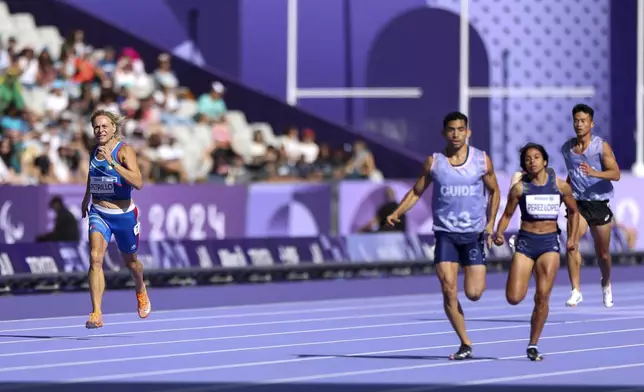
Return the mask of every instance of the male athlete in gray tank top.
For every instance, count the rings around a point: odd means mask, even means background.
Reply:
[[[583,236],[589,228],[593,239],[602,275],[601,283],[604,307],[613,307],[613,300],[610,275],[612,261],[609,249],[611,237],[611,225],[613,217],[609,202],[613,195],[613,188],[612,181],[620,180],[620,171],[611,146],[600,137],[592,134],[594,111],[590,106],[583,104],[577,104],[572,110],[574,130],[577,136],[565,142],[561,149],[567,169],[568,175],[567,181],[571,186],[580,214],[578,236]],[[582,258],[578,248],[567,252],[568,270],[572,288],[571,296],[566,302],[567,306],[577,306],[583,299],[580,288],[580,271]]]
[[[472,343],[466,332],[464,317],[457,295],[457,286],[459,265],[464,269],[465,295],[472,301],[479,300],[485,289],[486,272],[485,241],[491,246],[492,236],[500,201],[500,190],[491,160],[486,153],[467,144],[471,132],[468,126],[468,117],[461,113],[455,112],[445,116],[443,123],[443,135],[447,141],[445,149],[428,157],[423,170],[416,183],[403,199],[396,210],[387,219],[387,224],[393,226],[399,218],[412,208],[430,184],[433,184],[432,191],[433,228],[435,239],[435,250],[434,261],[437,273],[442,289],[446,314],[461,342],[459,350],[449,357],[453,360],[462,360],[472,357]]]

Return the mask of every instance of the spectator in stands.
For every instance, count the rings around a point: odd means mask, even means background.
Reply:
[[[331,154],[331,150],[328,144],[322,144],[320,147],[319,154],[313,165],[316,171],[320,172],[324,179],[328,179],[332,178],[333,172],[337,167],[342,166],[336,164]]]
[[[102,88],[99,99],[97,104],[94,109],[97,110],[106,110],[111,111],[116,113],[120,113],[119,107],[116,101],[116,95],[113,89],[107,88]]]
[[[78,55],[82,54],[85,50],[86,43],[84,37],[84,30],[74,30],[69,34],[67,38],[64,42],[61,48],[61,53],[64,53],[70,50],[74,53]]]
[[[96,68],[92,57],[93,49],[91,46],[85,46],[84,51],[77,56],[75,60],[75,69],[76,71],[72,78],[73,82],[80,85],[91,82],[95,79],[96,75]]]
[[[71,212],[65,205],[61,197],[59,196],[54,196],[50,201],[49,208],[53,210],[56,216],[54,222],[54,226],[52,231],[48,233],[40,235],[36,237],[36,242],[80,242],[80,237],[79,226],[77,220]]]
[[[68,109],[82,116],[89,116],[94,110],[96,106],[96,101],[94,97],[94,93],[91,84],[88,83],[81,86],[80,96],[71,103]]]
[[[290,162],[295,163],[299,161],[301,157],[302,153],[300,147],[301,143],[299,139],[299,130],[296,126],[291,126],[283,135],[278,138],[279,142],[285,153],[287,158]]]
[[[160,181],[185,182],[185,174],[181,160],[183,157],[183,151],[178,147],[174,138],[169,137],[165,137],[159,133],[153,133],[148,140],[148,147],[144,155],[145,159],[150,163],[150,171],[149,176],[156,182]]]
[[[304,129],[302,137],[302,141],[300,144],[299,149],[301,153],[303,161],[307,164],[313,164],[317,159],[319,155],[319,147],[315,141],[315,132],[311,129]]]
[[[58,118],[63,111],[67,109],[70,103],[70,100],[68,95],[64,88],[65,86],[63,81],[57,80],[51,85],[50,90],[46,98],[44,109],[45,109],[45,114],[50,118]]]
[[[295,177],[300,177],[301,175],[298,165],[299,161],[294,162],[289,159],[287,155],[284,146],[280,150],[276,150],[273,148],[270,150],[275,152],[276,159],[270,159],[270,162],[274,163],[276,171],[277,176],[282,177],[286,177],[290,178]]]
[[[261,131],[255,131],[253,134],[253,138],[249,146],[249,163],[253,165],[261,165],[264,161],[265,156],[267,152],[267,145],[264,140],[264,138]]]
[[[30,89],[36,85],[39,68],[38,58],[35,55],[34,50],[31,46],[26,46],[23,50],[18,59],[18,67],[20,71],[19,79],[21,84],[24,88]]]
[[[134,72],[138,75],[145,75],[145,66],[143,61],[139,53],[135,49],[130,47],[127,47],[122,50],[121,55],[117,63],[117,68],[119,63],[124,62],[129,62],[132,66]]]
[[[22,111],[24,108],[24,101],[21,89],[21,85],[17,79],[20,71],[12,67],[7,72],[3,77],[0,77],[0,114],[6,114],[12,108],[18,111]]]
[[[12,184],[16,182],[16,171],[17,159],[13,145],[9,138],[0,139],[0,184]]]
[[[221,122],[225,121],[225,115],[228,110],[222,95],[225,93],[225,88],[221,82],[213,82],[210,93],[201,95],[198,102],[198,113],[204,115],[209,119],[216,122]]]
[[[70,80],[76,73],[76,57],[73,47],[67,47],[66,48],[64,44],[63,47],[60,58],[56,65],[59,73],[60,78],[64,80]]]
[[[36,80],[38,86],[47,87],[51,85],[57,78],[58,74],[58,70],[56,68],[49,52],[45,48],[41,53],[38,58],[38,71]]]
[[[82,143],[80,129],[74,121],[74,116],[70,111],[66,110],[61,113],[59,117],[58,124],[58,130],[63,144],[77,142]],[[82,145],[76,147],[82,149]]]
[[[179,109],[179,102],[175,93],[174,92],[174,88],[169,86],[161,86],[160,89],[154,92],[153,98],[157,106],[160,110],[160,118],[165,123],[170,123],[172,124],[180,121],[175,117]]]
[[[220,156],[228,161],[236,155],[232,148],[231,141],[232,143],[232,136],[229,127],[221,123],[212,123],[206,115],[199,115],[200,123],[209,129],[211,137],[212,143],[209,148],[211,157]]]
[[[147,172],[153,181],[193,181],[207,178],[232,184],[264,179],[269,181],[306,179],[317,180],[325,176],[320,168],[321,154],[313,131],[304,131],[300,141],[298,127],[292,127],[283,143],[275,143],[272,133],[264,127],[254,137],[246,134],[243,117],[236,116],[234,125],[229,124],[228,110],[224,97],[226,90],[222,82],[213,82],[209,91],[196,100],[190,91],[180,86],[180,79],[172,68],[170,55],[164,52],[158,56],[156,68],[149,76],[140,55],[134,48],[123,48],[119,55],[111,46],[97,51],[85,41],[83,31],[76,30],[66,39],[61,48],[59,57],[55,59],[47,49],[39,53],[27,47],[18,57],[15,48],[25,44],[12,38],[6,48],[0,47],[0,137],[3,153],[0,168],[0,181],[8,181],[11,172],[11,181],[26,184],[41,182],[75,183],[85,175],[88,156],[94,145],[88,117],[95,110],[104,109],[128,116],[124,131],[125,141],[136,147],[142,169],[148,166]],[[25,91],[22,86],[34,86]]]
[[[377,169],[375,165],[375,160],[372,153],[368,149],[365,142],[360,140],[354,143],[353,150],[353,154],[346,167],[346,171],[347,177],[355,179],[368,179],[374,181],[382,180],[382,174]]]
[[[7,41],[7,43],[6,50],[9,55],[10,61],[13,66],[13,63],[17,57],[18,52],[17,47],[17,41],[16,37],[12,36],[10,36]]]
[[[158,58],[157,68],[154,73],[154,78],[157,89],[167,89],[165,88],[173,89],[178,87],[178,80],[171,67],[170,55],[166,53],[162,53]]]
[[[140,100],[140,104],[134,115],[134,117],[142,128],[145,129],[156,126],[160,124],[161,116],[160,110],[152,96],[148,96]]]
[[[110,81],[114,77],[114,73],[116,69],[117,62],[116,61],[116,54],[114,48],[110,47],[106,47],[104,50],[104,56],[98,60],[97,65],[97,69],[100,70],[99,76],[100,76],[102,82]]]
[[[0,41],[0,74],[4,73],[12,64],[12,56],[7,49],[1,38]]]
[[[120,93],[117,99],[121,113],[127,116],[133,118],[137,116],[139,110],[141,108],[139,100],[135,93],[134,89],[127,87],[123,87],[120,91]]]
[[[145,89],[147,82],[143,74],[135,72],[133,60],[129,57],[124,57],[119,62],[114,72],[114,87],[117,91],[123,88],[130,88],[138,97],[140,91]]]
[[[30,169],[28,174],[38,179],[38,182],[44,184],[54,184],[58,182],[55,174],[54,167],[50,159],[51,145],[51,137],[45,133],[39,139],[42,145],[42,148],[34,147],[33,169],[28,163],[24,166]],[[31,154],[25,154],[27,159]]]
[[[249,171],[246,167],[243,160],[240,156],[235,156],[232,161],[232,163],[227,169],[227,173],[225,183],[229,185],[241,184],[245,184],[249,183],[252,179],[251,173]]]

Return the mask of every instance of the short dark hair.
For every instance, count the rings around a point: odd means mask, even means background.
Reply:
[[[584,104],[578,104],[573,107],[572,112],[573,118],[575,114],[579,113],[579,112],[588,114],[592,120],[594,117],[594,109],[588,105]]]
[[[449,113],[444,117],[443,124],[443,129],[447,128],[448,123],[453,121],[462,120],[463,120],[467,128],[468,122],[468,117],[464,114],[460,112],[456,111],[454,112]]]
[[[537,149],[541,154],[543,158],[546,162],[546,168],[549,161],[549,155],[543,145],[535,143],[530,142],[521,148],[520,153],[520,165],[523,171],[527,172],[525,164],[525,160],[528,150],[533,149]]]

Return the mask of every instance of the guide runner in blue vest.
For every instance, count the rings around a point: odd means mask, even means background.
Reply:
[[[463,267],[465,278],[465,294],[472,302],[480,299],[485,289],[486,281],[485,240],[490,247],[494,225],[500,202],[500,190],[492,163],[486,153],[467,144],[471,131],[468,127],[468,117],[461,113],[454,112],[445,116],[443,123],[443,132],[447,145],[443,152],[435,153],[426,159],[422,173],[411,190],[406,195],[397,208],[387,219],[387,224],[392,225],[399,221],[400,217],[412,208],[430,184],[433,183],[432,195],[433,227],[435,238],[435,249],[434,262],[443,293],[445,312],[461,342],[458,351],[450,356],[450,359],[460,360],[472,357],[472,343],[467,334],[463,311],[458,300],[457,284],[459,265]]]

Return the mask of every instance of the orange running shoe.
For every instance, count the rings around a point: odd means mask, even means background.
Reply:
[[[99,328],[103,326],[102,315],[99,313],[90,313],[90,317],[88,321],[86,323],[86,328],[91,329]]]
[[[137,293],[138,311],[139,317],[143,319],[146,318],[150,314],[151,310],[151,304],[149,298],[147,294],[147,290],[142,293]]]

